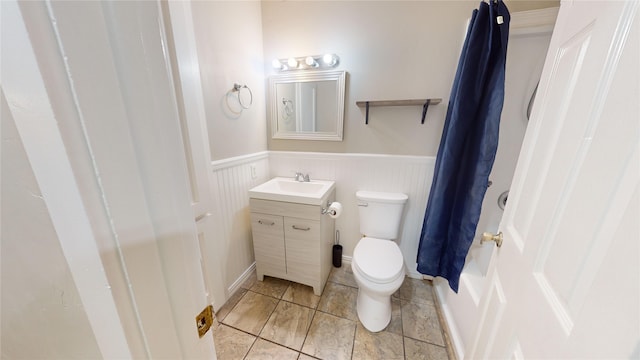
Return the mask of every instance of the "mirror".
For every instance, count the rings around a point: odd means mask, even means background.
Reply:
[[[269,101],[272,129],[272,138],[277,139],[294,139],[311,140],[342,141],[343,137],[344,104],[346,71],[299,71],[275,75],[270,78],[270,97]]]

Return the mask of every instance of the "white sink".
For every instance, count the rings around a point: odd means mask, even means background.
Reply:
[[[309,182],[300,182],[296,181],[292,178],[277,177],[268,181],[249,190],[250,198],[268,200],[307,204],[314,205],[323,205],[325,201],[325,197],[335,188],[335,182],[324,180],[313,180]]]

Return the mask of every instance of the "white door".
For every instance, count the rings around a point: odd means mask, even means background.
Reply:
[[[640,358],[640,277],[639,273],[640,165],[640,36],[639,1],[625,1],[567,1],[562,3],[541,80],[539,94],[526,135],[500,229],[504,234],[504,244],[497,250],[488,278],[491,283],[481,301],[482,319],[475,343],[467,358]]]
[[[180,120],[190,183],[192,209],[197,228],[201,255],[201,263],[207,291],[207,298],[216,311],[224,304],[227,296],[220,266],[222,262],[217,260],[221,254],[216,247],[212,217],[214,209],[210,186],[212,174],[211,159],[199,68],[192,18],[190,2],[182,2],[172,1],[167,3],[163,3],[165,14],[170,14],[170,20],[165,25],[173,40],[169,47],[172,58],[173,72],[177,98],[180,103]]]
[[[204,281],[197,262],[199,253],[194,237],[193,218],[189,212],[185,167],[176,121],[176,108],[164,51],[158,2],[32,2],[4,1],[2,5],[2,88],[37,181],[53,224],[65,258],[73,279],[79,298],[70,302],[61,298],[64,307],[82,305],[104,358],[216,358],[212,338],[199,339],[194,318],[206,305]],[[62,320],[59,328],[71,326],[76,322],[63,316],[52,321]],[[38,296],[35,303],[46,309],[49,298]],[[59,353],[70,357],[75,348],[59,348]],[[44,274],[54,287],[57,274]],[[25,262],[24,269],[39,268]],[[23,214],[27,222],[30,214]]]

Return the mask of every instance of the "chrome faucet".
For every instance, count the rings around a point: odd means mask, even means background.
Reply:
[[[308,174],[303,174],[300,172],[296,172],[294,179],[299,182],[310,182],[310,179]]]

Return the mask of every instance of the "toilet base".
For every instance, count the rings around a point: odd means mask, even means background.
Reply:
[[[359,287],[357,301],[357,312],[359,320],[365,328],[371,332],[378,332],[384,330],[391,320],[391,300],[389,295],[385,296],[380,296],[366,292]]]
[[[391,295],[400,288],[404,280],[405,276],[404,269],[395,280],[385,284],[378,284],[372,283],[362,277],[355,263],[358,260],[352,259],[352,269],[358,288],[357,306],[356,308],[359,320],[365,328],[371,332],[378,332],[383,330],[389,323],[391,319]]]

